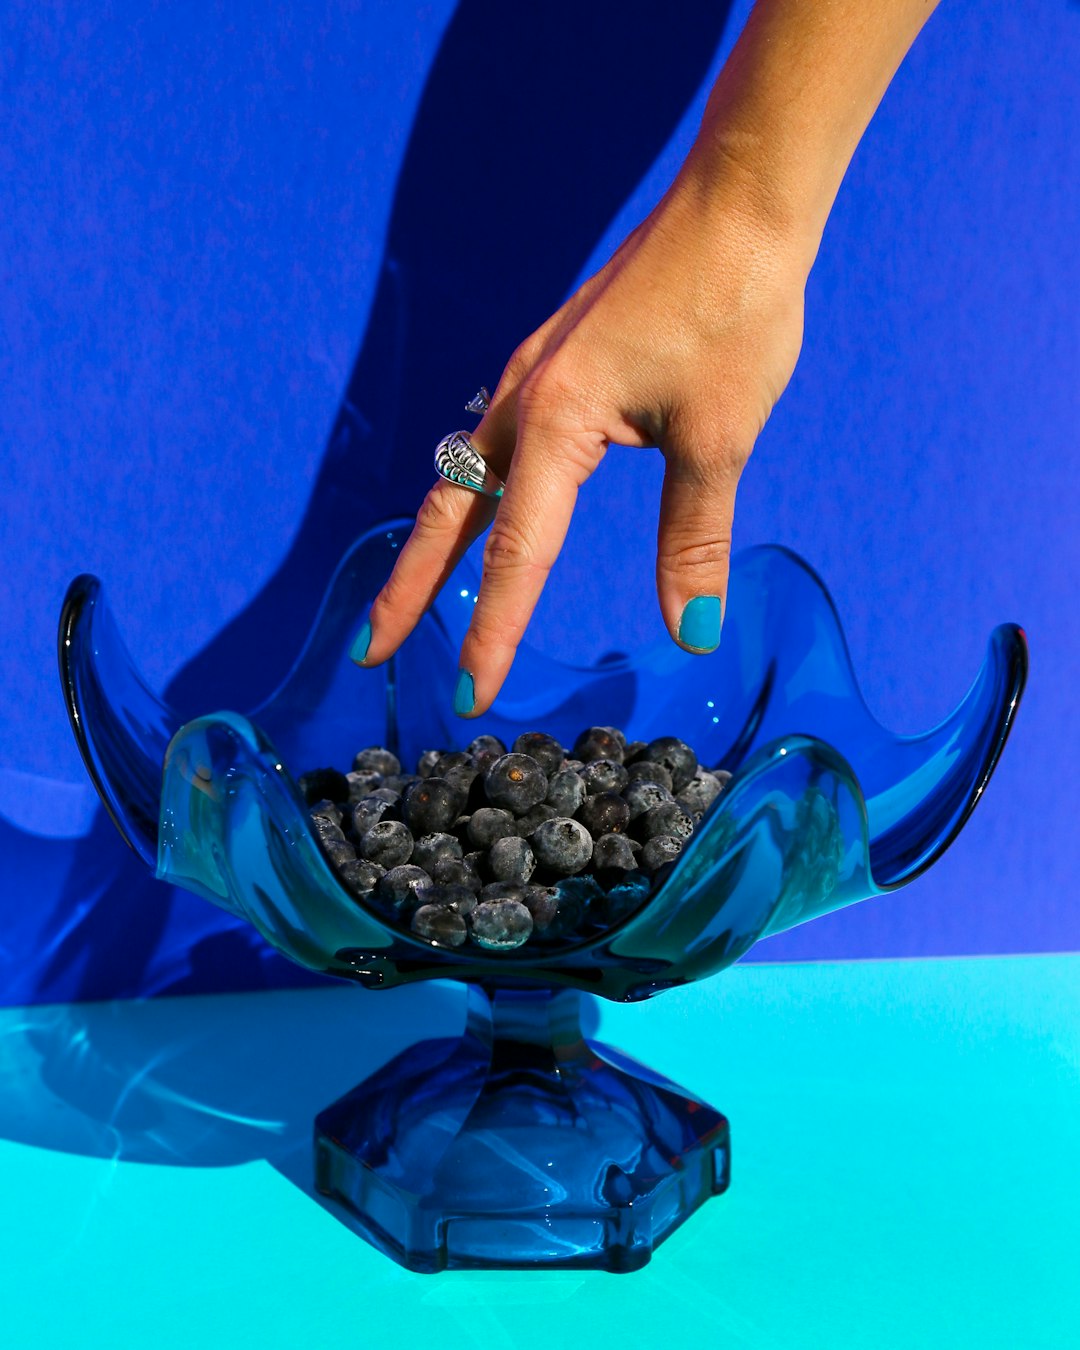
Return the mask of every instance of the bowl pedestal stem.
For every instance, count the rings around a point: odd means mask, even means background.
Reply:
[[[316,1188],[342,1206],[346,1220],[392,1257],[411,1270],[566,1267],[630,1271],[645,1265],[656,1246],[710,1196],[724,1191],[729,1181],[729,1130],[725,1116],[617,1050],[585,1039],[581,1027],[581,993],[535,986],[514,988],[470,986],[466,1028],[461,1036],[421,1042],[400,1054],[316,1118]]]

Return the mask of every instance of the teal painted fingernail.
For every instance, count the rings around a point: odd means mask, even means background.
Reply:
[[[472,711],[475,702],[474,683],[471,673],[462,667],[459,671],[453,699],[453,708],[455,713],[459,715],[467,715]]]
[[[370,621],[365,621],[354,638],[349,651],[350,659],[357,663],[362,662],[366,657],[372,633]]]
[[[687,646],[701,650],[710,651],[719,646],[721,625],[721,602],[719,596],[697,596],[688,601],[683,610],[679,626],[678,639]]]

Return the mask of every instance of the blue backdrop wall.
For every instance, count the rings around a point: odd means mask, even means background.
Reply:
[[[55,626],[66,583],[81,570],[104,577],[124,635],[150,683],[189,713],[252,705],[276,684],[299,647],[337,556],[375,518],[413,512],[431,479],[430,451],[479,382],[494,383],[510,350],[600,263],[660,195],[690,143],[709,87],[750,6],[706,0],[670,8],[561,0],[517,8],[484,0],[289,5],[104,3],[92,10],[12,0],[0,20],[0,549],[4,658],[0,707],[0,997],[9,1002],[288,982],[301,977],[204,902],[150,881],[97,808],[65,720],[55,668]],[[760,959],[1069,949],[1080,945],[1075,808],[1069,788],[1078,735],[1080,428],[1080,6],[1048,0],[996,7],[944,0],[894,81],[849,170],[810,280],[802,361],[742,477],[734,546],[778,540],[807,557],[832,589],[870,708],[898,732],[922,731],[942,719],[969,687],[995,623],[1021,622],[1031,642],[1031,680],[1015,731],[991,785],[958,842],[928,875],[898,895],[840,913],[761,945]],[[575,661],[636,647],[662,632],[652,583],[660,455],[614,448],[583,492],[570,537],[531,627],[534,644]],[[360,480],[362,451],[376,454],[377,481]],[[574,622],[584,598],[594,621]]]

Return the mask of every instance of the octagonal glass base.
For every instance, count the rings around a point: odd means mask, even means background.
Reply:
[[[316,1118],[316,1187],[343,1207],[349,1222],[381,1249],[413,1271],[538,1267],[597,1268],[621,1273],[643,1267],[658,1244],[710,1196],[726,1190],[729,1178],[729,1131],[725,1116],[618,1051],[585,1040],[580,1027],[580,993],[571,990],[471,988],[467,1025],[461,1037],[426,1041],[404,1052]]]

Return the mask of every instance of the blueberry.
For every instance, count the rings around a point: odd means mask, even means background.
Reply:
[[[585,825],[576,820],[564,817],[556,817],[540,824],[530,837],[530,843],[537,862],[551,873],[563,876],[569,876],[579,872],[586,866],[592,855],[593,841]]]
[[[373,771],[384,775],[401,774],[401,763],[397,756],[383,747],[373,746],[359,751],[354,757],[352,767],[354,772]]]
[[[733,775],[731,772],[718,768],[712,770],[712,774],[720,786],[721,791],[726,789]]]
[[[310,818],[313,831],[322,843],[339,842],[344,842],[346,838],[344,831],[330,817],[321,815],[314,815]]]
[[[624,742],[614,728],[600,727],[591,727],[581,733],[574,745],[572,755],[586,762],[598,759],[611,759],[621,763],[624,756]]]
[[[484,784],[488,798],[494,806],[511,811],[516,815],[524,814],[531,807],[543,801],[548,789],[547,777],[539,762],[527,754],[509,753],[494,761],[487,770],[484,777]]]
[[[356,860],[356,849],[349,843],[343,839],[341,841],[335,840],[322,840],[323,853],[334,867],[338,868]]]
[[[646,749],[648,743],[640,740],[635,740],[628,743],[625,749],[624,754],[623,763],[628,766],[633,763],[638,761],[643,753]]]
[[[353,806],[366,795],[375,789],[383,786],[383,779],[381,774],[371,771],[354,772],[347,773],[346,777],[349,787],[348,803]]]
[[[622,874],[635,868],[636,864],[635,854],[625,834],[607,833],[596,839],[593,852],[592,865],[602,884],[606,881],[611,884],[620,879]]]
[[[634,780],[628,784],[621,794],[630,808],[630,816],[631,822],[655,805],[675,800],[669,790],[659,783],[646,780]]]
[[[426,902],[433,885],[431,878],[420,868],[411,864],[403,864],[386,871],[377,881],[374,893],[374,898],[398,917],[410,915],[420,905]]]
[[[556,739],[542,732],[535,731],[520,734],[514,742],[512,749],[514,753],[523,754],[535,759],[540,765],[546,776],[556,773],[561,766],[564,756],[564,749]]]
[[[408,787],[402,797],[402,816],[414,836],[418,837],[429,833],[446,831],[461,813],[465,795],[446,780],[435,776],[419,780]]]
[[[334,802],[343,803],[349,799],[349,785],[345,775],[332,768],[313,770],[301,775],[297,781],[297,785],[306,802],[310,806],[324,799],[328,799]]]
[[[707,810],[722,790],[714,775],[699,767],[696,775],[676,796],[675,800],[690,814],[702,815]]]
[[[309,815],[314,823],[316,819],[326,820],[337,826],[341,826],[342,818],[342,811],[340,807],[328,799],[323,799],[309,809]]]
[[[575,816],[595,839],[605,834],[625,831],[630,821],[630,808],[626,802],[619,794],[612,792],[602,792],[594,795],[587,796]]]
[[[575,892],[563,893],[560,887],[530,884],[525,887],[524,902],[532,916],[535,936],[541,940],[561,938],[573,933],[580,925],[585,911],[585,903],[581,896]]]
[[[522,838],[528,838],[537,827],[545,821],[563,815],[561,811],[545,802],[540,802],[515,820],[515,824],[518,835]]]
[[[469,835],[468,831],[471,815],[465,814],[458,817],[450,826],[448,832],[459,841],[464,849],[470,849],[475,846]]]
[[[629,766],[627,771],[630,782],[647,781],[659,783],[671,793],[673,786],[673,778],[667,767],[659,763],[639,759]]]
[[[662,764],[672,775],[672,790],[679,793],[693,778],[698,765],[697,756],[691,747],[678,738],[669,736],[651,740],[643,754],[643,761]]]
[[[356,896],[366,896],[370,894],[385,871],[383,867],[371,861],[362,859],[344,863],[339,870],[338,877],[350,893]]]
[[[378,864],[388,870],[409,862],[414,851],[414,841],[406,825],[402,822],[384,819],[373,825],[361,838],[358,851],[363,857]]]
[[[463,857],[463,849],[459,840],[452,834],[434,831],[415,840],[412,861],[433,876],[433,865],[443,858],[451,858],[459,860]]]
[[[448,770],[462,766],[467,767],[471,766],[472,756],[466,751],[457,750],[455,751],[444,751],[440,756],[430,776],[445,777]]]
[[[462,946],[466,940],[468,933],[466,922],[463,915],[445,904],[422,904],[412,915],[411,924],[412,931],[433,945],[452,948]]]
[[[436,884],[429,894],[428,902],[446,906],[463,915],[471,913],[478,903],[477,892],[467,886],[455,884]]]
[[[390,812],[391,803],[382,798],[369,794],[353,807],[350,816],[352,831],[357,838],[361,838],[371,827]]]
[[[500,902],[508,900],[523,900],[527,887],[523,884],[514,882],[494,881],[484,886],[479,893],[480,902]]]
[[[648,810],[634,821],[634,834],[643,843],[647,843],[650,839],[660,836],[668,836],[684,840],[692,834],[694,828],[693,821],[676,802],[665,802]]]
[[[495,842],[490,849],[488,864],[489,870],[495,881],[515,882],[523,885],[528,882],[535,868],[536,862],[533,852],[524,838],[516,837],[506,837]]]
[[[470,933],[474,942],[488,950],[512,950],[524,944],[532,933],[533,921],[528,908],[518,899],[481,901],[471,913],[468,918]]]
[[[402,773],[396,774],[384,775],[382,786],[395,792],[399,795],[403,794],[405,788],[415,781],[419,781],[419,775]]]
[[[489,734],[481,734],[472,740],[466,748],[469,754],[475,757],[479,755],[491,755],[496,758],[507,753],[507,747],[499,737]]]
[[[549,781],[545,803],[554,807],[560,815],[573,816],[586,795],[584,782],[580,774],[572,769],[560,769],[552,775]]]
[[[658,835],[648,840],[644,847],[640,856],[639,864],[646,873],[656,873],[661,866],[676,859],[680,855],[683,842],[669,835]]]
[[[434,767],[444,752],[437,749],[427,749],[422,752],[417,763],[417,777],[426,778],[433,774]]]
[[[605,792],[619,792],[627,785],[629,780],[627,771],[622,764],[612,760],[598,759],[587,762],[579,775],[589,795]]]
[[[577,758],[565,758],[561,766],[561,770],[572,770],[579,774],[584,766],[584,761]]]
[[[653,888],[653,883],[646,873],[640,870],[632,870],[624,873],[618,882],[609,888],[599,906],[599,910],[604,922],[608,924],[617,923],[640,907],[648,897]]]
[[[513,816],[509,811],[489,806],[475,811],[469,819],[468,834],[470,840],[477,849],[489,849],[498,839],[516,835],[516,824]]]
[[[446,752],[439,760],[431,777],[437,777],[446,779],[467,798],[470,794],[470,790],[480,771],[473,762],[471,756],[462,751]]]
[[[463,886],[473,892],[480,891],[482,881],[477,866],[467,858],[444,857],[439,858],[433,865],[430,874],[434,882],[443,886]]]
[[[604,726],[597,729],[609,733],[618,742],[624,753],[624,758],[628,742],[624,733],[620,728],[613,726]]]

